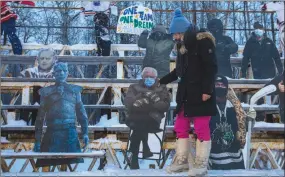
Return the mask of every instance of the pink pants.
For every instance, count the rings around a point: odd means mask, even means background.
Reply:
[[[211,116],[206,116],[194,117],[188,118],[190,117],[184,117],[184,112],[183,107],[180,112],[178,114],[176,118],[176,123],[175,121],[174,129],[177,135],[177,138],[189,138],[190,123],[193,119],[195,132],[197,134],[197,138],[201,141],[208,141],[211,139],[210,134],[210,129],[209,124]]]

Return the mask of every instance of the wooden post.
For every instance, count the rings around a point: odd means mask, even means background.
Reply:
[[[22,100],[21,104],[24,105],[29,105],[30,101],[30,94],[29,96],[30,92],[30,88],[28,87],[24,87],[22,90]]]
[[[119,87],[112,87],[112,89],[114,96],[113,104],[116,105],[122,105],[121,96],[121,88]],[[124,79],[124,66],[123,61],[118,60],[117,63],[117,79]],[[114,116],[118,117],[119,120],[119,112],[111,112],[111,116],[114,117]]]
[[[117,62],[117,79],[124,79],[124,65],[123,61],[119,60]]]

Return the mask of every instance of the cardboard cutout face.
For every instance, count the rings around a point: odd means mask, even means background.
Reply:
[[[53,52],[51,51],[42,51],[42,52],[38,58],[39,69],[44,70],[44,71],[52,69],[53,65],[55,62],[55,57],[53,57]]]
[[[56,82],[65,82],[68,76],[68,69],[67,64],[63,63],[59,63],[55,65],[54,69],[53,74],[55,78]]]

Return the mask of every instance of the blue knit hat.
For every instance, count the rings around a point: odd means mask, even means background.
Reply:
[[[174,16],[172,20],[169,28],[169,32],[172,34],[179,33],[183,33],[187,30],[191,23],[182,15],[182,12],[180,8],[177,8],[174,13]]]

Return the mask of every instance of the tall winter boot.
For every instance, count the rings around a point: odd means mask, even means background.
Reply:
[[[195,147],[195,140],[194,143],[192,138],[189,138],[190,142],[190,145],[188,157],[188,161],[189,169],[195,168],[194,167],[195,154],[192,153],[192,148]]]
[[[200,142],[200,140],[197,140],[196,145],[196,156],[194,166],[194,168],[190,169],[188,173],[188,175],[192,177],[199,176],[203,176],[207,174],[207,169],[208,163],[211,147],[211,141],[206,141]]]
[[[176,142],[176,152],[175,156],[174,156],[170,166],[166,167],[166,171],[169,173],[174,173],[181,172],[185,171],[189,169],[188,158],[190,145],[189,140],[189,138],[185,138],[181,139],[178,139]]]

